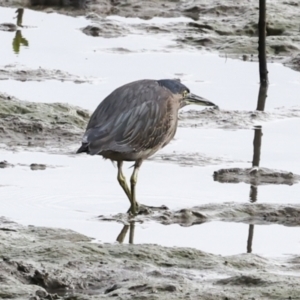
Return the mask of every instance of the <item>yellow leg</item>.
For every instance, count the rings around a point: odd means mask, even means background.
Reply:
[[[123,189],[129,200],[132,206],[131,194],[130,190],[126,182],[126,179],[122,171],[122,167],[123,163],[122,161],[118,161],[117,163],[118,169],[118,174],[117,178],[119,182],[119,183]]]
[[[135,165],[134,166],[134,170],[133,172],[130,180],[131,184],[131,206],[130,210],[133,215],[134,215],[137,213],[137,209],[138,205],[136,199],[136,186],[138,174],[139,169],[142,163],[142,161],[136,161]]]

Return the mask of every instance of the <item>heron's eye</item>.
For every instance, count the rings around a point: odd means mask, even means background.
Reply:
[[[186,98],[188,94],[188,91],[186,89],[183,93],[183,98]]]

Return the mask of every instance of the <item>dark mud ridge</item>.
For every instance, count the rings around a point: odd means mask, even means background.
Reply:
[[[23,66],[11,65],[7,65],[0,68],[0,80],[15,80],[24,82],[27,81],[36,81],[38,82],[48,80],[57,80],[62,82],[66,81],[70,81],[76,83],[92,83],[93,79],[91,78],[81,77],[74,75],[68,73],[60,70],[49,70],[41,68],[33,69],[27,68]]]
[[[197,166],[201,166],[216,165],[224,163],[234,163],[241,162],[241,161],[229,159],[225,157],[213,157],[206,154],[196,152],[186,153],[188,152],[183,152],[181,153],[177,151],[173,151],[172,153],[158,153],[148,159],[148,160],[158,162],[163,162],[174,163],[178,165],[188,167]]]
[[[267,112],[261,111],[251,111],[229,110],[225,110],[217,108],[207,108],[203,110],[191,110],[179,112],[179,127],[202,127],[211,128],[234,129],[249,129],[267,122],[278,120],[288,119],[293,118],[300,118],[300,106],[288,107],[290,108],[282,107],[276,108]]]
[[[81,108],[66,104],[56,103],[50,104],[22,101],[8,95],[0,93],[0,136],[1,144],[12,146],[39,147],[47,147],[51,148],[60,147],[66,148],[68,144],[80,141],[85,128],[90,116],[89,112]]]
[[[239,183],[241,182],[257,186],[259,185],[274,184],[279,184],[292,185],[296,183],[299,183],[300,179],[300,175],[294,174],[292,172],[288,172],[279,170],[274,170],[266,168],[258,167],[252,168],[235,168],[221,169],[214,172],[213,176],[215,181],[222,183]]]
[[[300,285],[299,272],[300,256],[286,257],[278,260],[266,258],[253,254],[243,254],[228,256],[215,255],[191,248],[169,248],[150,244],[140,245],[128,244],[102,244],[92,243],[90,238],[69,230],[47,228],[31,226],[26,227],[12,222],[4,218],[0,218],[0,298],[20,300],[32,299],[67,299],[71,300],[104,299],[135,299],[139,300],[170,299],[201,299],[205,300],[226,299],[296,299],[300,293]]]
[[[4,160],[5,161],[0,161],[0,169],[8,168],[18,166],[25,167],[23,166],[28,167],[32,170],[34,171],[39,170],[46,170],[48,168],[54,168],[58,166],[53,166],[49,165],[36,163],[26,164],[22,164],[20,163],[16,164],[12,164]]]
[[[160,208],[147,209],[145,214],[141,214],[133,218],[129,217],[128,214],[121,213],[116,215],[108,216],[99,216],[98,219],[102,221],[114,221],[122,223],[127,226],[132,221],[136,222],[155,221],[165,225],[176,224],[183,226],[192,226],[194,225],[212,221],[237,222],[256,224],[279,224],[289,226],[300,226],[300,205],[289,204],[259,203],[243,203],[229,202],[225,203],[207,204],[179,210],[170,210],[164,206]]]

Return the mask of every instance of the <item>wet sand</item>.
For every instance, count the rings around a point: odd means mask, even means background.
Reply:
[[[98,1],[76,2],[71,8],[68,0],[60,7],[34,5],[35,12],[25,9],[22,28],[5,25],[14,20],[0,20],[0,35],[6,56],[0,57],[0,162],[1,186],[0,253],[4,253],[0,268],[0,296],[19,299],[187,299],[295,299],[299,294],[298,250],[299,204],[298,128],[299,124],[299,74],[272,62],[282,62],[299,71],[298,48],[299,11],[295,2],[272,1],[268,6],[268,56],[271,82],[264,111],[255,110],[258,98],[256,46],[257,0],[233,6],[230,0],[220,4],[214,1],[190,4],[168,1],[145,4]],[[142,77],[178,77],[194,91],[219,104],[219,109],[196,110],[192,107],[181,111],[178,132],[170,145],[145,162],[140,175],[138,189],[139,200],[144,204],[161,208],[153,208],[131,220],[126,213],[129,204],[116,180],[116,170],[110,163],[99,158],[74,155],[90,115],[97,104],[117,85]],[[221,61],[212,56],[201,56],[202,52],[215,52],[227,58]],[[14,10],[0,8],[0,15],[14,17]],[[9,7],[19,7],[16,0],[3,3]]]

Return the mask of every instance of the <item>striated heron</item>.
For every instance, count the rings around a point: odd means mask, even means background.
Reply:
[[[170,142],[176,133],[178,120],[178,113],[179,109],[187,105],[194,104],[204,106],[216,106],[215,104],[201,97],[191,93],[189,89],[178,80],[165,79],[161,80],[149,80],[145,79],[132,82],[117,88],[100,103],[92,115],[90,119],[83,137],[81,146],[77,151],[77,153],[85,152],[91,155],[100,155],[107,159],[117,162],[118,172],[117,178],[121,186],[129,199],[131,205],[129,210],[134,216],[137,212],[138,206],[136,199],[136,187],[138,171],[143,161],[151,156]],[[129,188],[122,170],[123,161],[135,161],[134,168],[130,181],[131,185]]]

